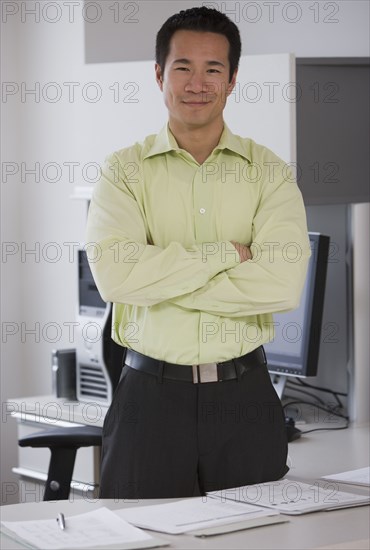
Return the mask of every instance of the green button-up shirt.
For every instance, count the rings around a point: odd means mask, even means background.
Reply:
[[[273,338],[272,313],[293,309],[298,305],[310,254],[305,212],[301,194],[287,165],[267,148],[235,135],[225,126],[219,143],[202,166],[188,152],[180,148],[167,125],[156,135],[148,136],[144,141],[108,156],[100,179],[94,189],[88,219],[86,247],[92,272],[102,298],[113,303],[112,337],[118,343],[152,357],[180,364],[196,364],[226,360],[249,352]],[[231,240],[250,245],[254,259],[241,263]]]

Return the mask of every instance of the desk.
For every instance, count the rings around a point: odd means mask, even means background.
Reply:
[[[325,546],[346,543],[343,547],[347,550],[351,548],[369,548],[369,544],[360,544],[359,541],[369,540],[369,507],[361,507],[360,508],[308,514],[304,516],[291,516],[289,523],[273,525],[207,538],[197,538],[190,535],[168,535],[160,533],[156,535],[171,543],[170,548],[185,549],[243,549],[250,548],[254,550],[261,549],[302,549],[311,550]],[[94,503],[81,500],[22,504],[5,506],[1,508],[1,520],[49,519],[55,518],[61,509],[67,516],[94,510],[100,506],[106,506],[113,510],[130,506],[170,502],[168,499],[159,501],[150,500],[135,502],[115,502],[111,500],[103,500]],[[2,550],[10,550],[22,548],[19,544],[2,535],[0,541]]]
[[[290,516],[290,523],[274,525],[203,539],[187,535],[169,535],[159,534],[162,538],[171,542],[170,548],[185,549],[241,549],[250,548],[254,550],[265,549],[284,549],[311,550],[331,546],[347,550],[351,549],[369,548],[369,506],[357,508],[315,513],[302,516]],[[369,464],[369,425],[352,426],[346,430],[326,432],[314,432],[305,436],[289,445],[289,455],[292,466],[288,476],[312,481],[323,475],[363,467]],[[58,511],[63,510],[67,515],[91,511],[100,506],[107,506],[112,509],[149,504],[169,502],[169,500],[141,500],[136,502],[105,500],[94,502],[81,499],[72,501],[31,503],[5,506],[1,507],[1,521],[11,520],[55,518]],[[15,543],[2,535],[0,543],[3,550],[21,548]],[[341,485],[340,489],[366,494],[366,489]],[[316,426],[308,426],[301,429],[308,429]]]

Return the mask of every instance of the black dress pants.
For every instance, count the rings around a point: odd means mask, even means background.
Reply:
[[[196,384],[165,379],[160,380],[155,376],[135,370],[125,365],[104,423],[102,452],[100,497],[119,499],[167,498],[199,496],[211,491],[276,480],[284,476],[288,469],[286,465],[287,447],[284,417],[280,401],[272,385],[266,366],[258,365],[236,379],[226,381]]]

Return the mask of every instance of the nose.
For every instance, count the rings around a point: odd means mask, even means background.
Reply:
[[[189,74],[189,77],[185,86],[185,91],[188,92],[198,93],[205,92],[208,90],[208,86],[206,80],[206,76],[203,74],[199,72],[194,72]]]

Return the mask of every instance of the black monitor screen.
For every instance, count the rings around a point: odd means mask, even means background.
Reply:
[[[107,304],[102,299],[97,288],[92,275],[85,250],[78,250],[79,272],[79,303],[80,307],[95,307],[105,309]]]
[[[301,298],[299,307],[291,312],[274,314],[273,318],[275,330],[274,340],[264,345],[269,371],[275,373],[296,376],[314,376],[317,372],[324,298],[329,245],[329,237],[316,233],[309,233],[310,242],[312,253],[309,262],[306,279]]]

